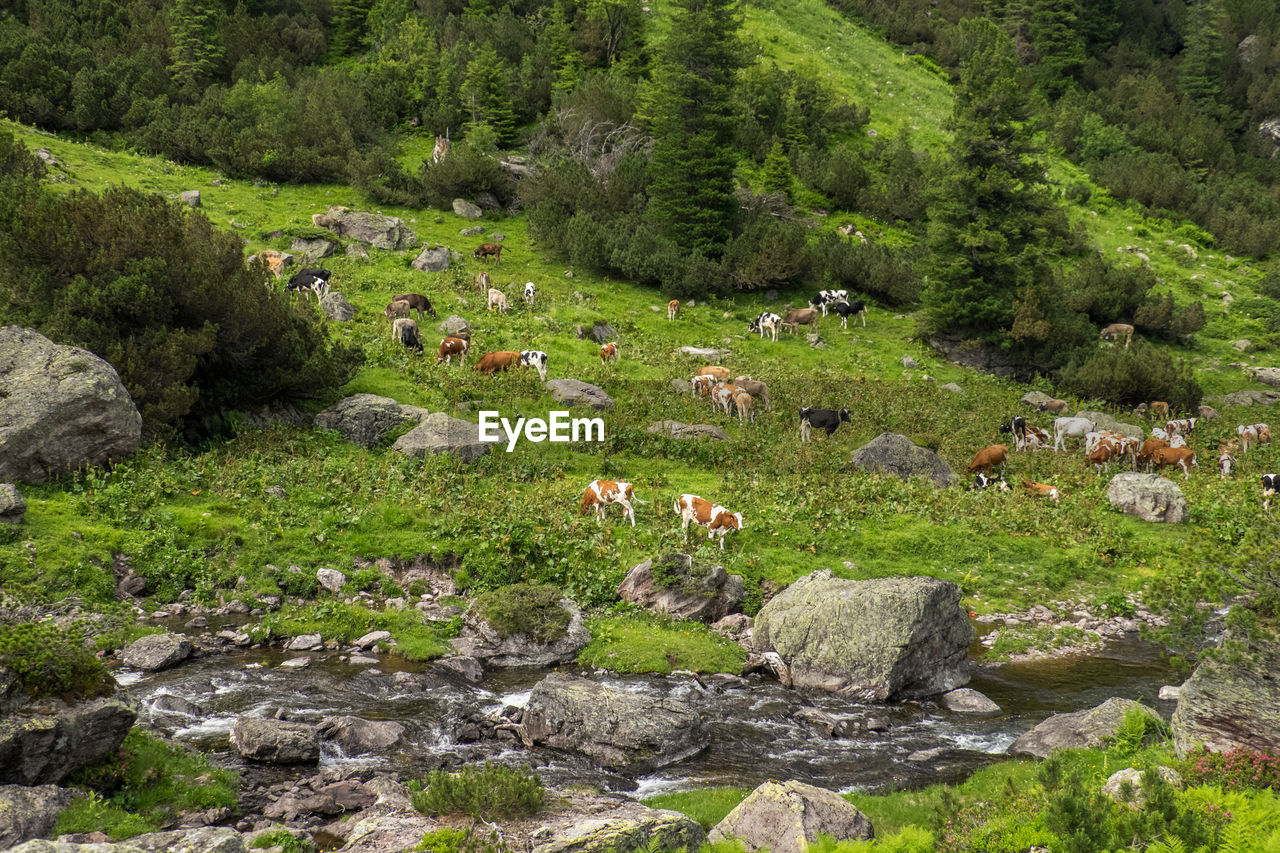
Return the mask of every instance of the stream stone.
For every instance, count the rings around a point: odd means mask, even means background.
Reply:
[[[1101,746],[1106,740],[1115,736],[1126,714],[1133,709],[1147,716],[1156,723],[1164,724],[1158,713],[1136,701],[1116,697],[1112,697],[1096,707],[1075,712],[1056,714],[1045,720],[1018,738],[1007,750],[1010,755],[1045,759],[1060,749],[1093,748]]]
[[[44,708],[37,711],[27,706],[0,718],[0,784],[36,785],[61,783],[78,770],[116,752],[136,718],[136,713],[118,700],[103,698],[79,703],[50,714]]]
[[[956,584],[931,578],[884,578],[856,581],[836,579],[828,569],[804,576],[770,600],[753,620],[753,642],[757,653],[775,652],[784,660],[796,688],[817,688],[877,702],[938,695],[964,685],[969,679],[968,649],[974,637]]]
[[[0,850],[6,850],[28,840],[42,837],[52,832],[60,811],[70,805],[75,795],[72,790],[51,785],[28,786],[4,785],[0,787]]]
[[[11,849],[7,853],[244,853],[247,849],[243,836],[233,829],[226,827],[200,827],[139,835],[118,843],[32,840]]]
[[[315,726],[303,723],[242,716],[236,720],[231,733],[231,744],[241,756],[255,760],[279,764],[315,763],[319,757],[319,735]]]
[[[625,797],[575,789],[567,791],[556,791],[548,798],[562,804],[538,818],[538,825],[530,832],[533,853],[629,853],[648,850],[672,853],[682,850],[698,850],[707,838],[698,823],[679,812],[653,809]]]
[[[683,620],[714,622],[739,609],[743,596],[743,580],[741,576],[728,574],[722,566],[695,560],[689,555],[676,553],[649,559],[631,568],[615,592],[623,600]]]
[[[1212,752],[1227,752],[1238,748],[1273,753],[1280,752],[1280,686],[1273,677],[1261,676],[1277,672],[1280,665],[1280,644],[1268,639],[1249,639],[1240,660],[1232,662],[1204,658],[1178,692],[1178,702],[1172,718],[1173,745],[1180,757],[1202,745]]]
[[[550,643],[540,643],[520,631],[504,638],[473,606],[467,611],[459,637],[450,642],[456,655],[475,659],[483,666],[506,667],[543,667],[575,661],[578,653],[591,639],[582,612],[571,599],[559,599],[558,606],[569,612],[569,623],[563,635]]]
[[[192,644],[185,637],[166,632],[158,634],[146,635],[128,644],[121,653],[120,660],[126,666],[147,671],[156,671],[176,665],[186,659],[192,651]]]
[[[553,672],[533,687],[522,721],[524,731],[533,742],[586,755],[604,767],[615,772],[642,773],[666,766],[701,752],[709,744],[709,737],[700,717],[693,707],[674,699],[645,696],[578,677]]]
[[[836,842],[871,839],[874,835],[871,821],[854,806],[834,792],[795,781],[782,782],[766,782],[758,787],[710,831],[709,840],[714,843],[736,839],[749,851],[766,848],[772,853],[804,853],[808,845],[816,843],[821,835],[831,836]]]
[[[372,721],[353,716],[325,717],[317,727],[320,737],[337,743],[348,756],[383,752],[398,743],[406,728],[401,724],[390,720]]]
[[[979,691],[969,688],[960,688],[944,694],[941,698],[941,703],[946,709],[955,713],[978,715],[993,715],[1002,713],[1000,706]]]

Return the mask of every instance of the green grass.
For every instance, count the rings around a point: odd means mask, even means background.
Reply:
[[[643,800],[644,804],[652,808],[672,810],[682,813],[696,821],[707,831],[717,824],[752,791],[748,788],[717,788],[713,787],[693,791],[669,793],[653,796]]]
[[[646,614],[597,616],[588,622],[593,640],[579,653],[579,663],[585,666],[627,673],[655,672],[666,673],[676,670],[687,670],[703,673],[728,672],[738,674],[747,655],[742,647],[716,633],[701,623],[676,621]]]
[[[381,611],[331,600],[308,606],[291,606],[265,617],[258,631],[267,637],[286,638],[309,634],[320,634],[326,641],[331,639],[349,643],[372,631],[385,630],[391,633],[391,651],[410,660],[426,660],[446,654],[449,649],[446,639],[456,635],[457,625],[426,622],[419,611],[412,609],[397,610],[390,608]]]

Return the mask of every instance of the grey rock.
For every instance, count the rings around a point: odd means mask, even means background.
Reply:
[[[311,658],[303,656],[288,659],[278,664],[277,669],[298,670],[308,668],[311,663]]]
[[[460,217],[474,219],[483,216],[483,210],[477,205],[464,199],[459,198],[453,200],[452,205],[453,212]]]
[[[136,451],[141,435],[142,418],[116,372],[107,362],[80,348],[58,345],[33,330],[10,326],[0,328],[0,411],[0,482],[23,481],[37,483],[65,472],[121,458]]]
[[[370,256],[368,251],[362,243],[350,243],[345,248],[345,253],[348,258],[363,260],[368,260]]]
[[[816,333],[807,333],[805,337],[807,343],[811,348],[820,349],[826,348],[827,344],[820,334]]]
[[[484,672],[482,664],[473,657],[458,655],[447,655],[432,662],[438,667],[458,675],[470,683],[479,683],[483,678]]]
[[[194,208],[199,208],[201,205],[201,194],[199,190],[185,191],[179,194],[179,200],[184,204]]]
[[[317,570],[317,579],[320,585],[324,588],[335,594],[341,591],[347,582],[347,576],[340,571],[329,568],[321,568]]]
[[[695,821],[678,812],[652,809],[626,797],[601,793],[581,787],[567,790],[550,792],[548,799],[558,805],[537,818],[539,826],[530,833],[533,840],[532,853],[637,853],[648,850],[672,853],[683,850],[699,850],[707,836]]]
[[[430,453],[436,454],[444,452],[450,453],[463,462],[470,462],[489,452],[491,444],[480,440],[478,425],[437,412],[429,415],[422,419],[419,425],[396,440],[391,449],[406,456],[423,457]]]
[[[1186,521],[1189,516],[1186,500],[1178,486],[1173,482],[1158,475],[1135,472],[1124,472],[1115,476],[1107,486],[1106,495],[1109,502],[1127,514],[1134,515],[1146,521],[1176,523]]]
[[[1076,413],[1076,417],[1083,418],[1094,422],[1098,430],[1106,430],[1141,439],[1147,435],[1141,426],[1124,423],[1105,413],[1093,411],[1083,410]]]
[[[5,523],[17,526],[23,522],[27,506],[25,500],[14,484],[0,483],[0,523]]]
[[[584,406],[599,410],[606,410],[614,408],[614,401],[599,387],[579,380],[566,378],[549,380],[545,385],[555,401],[571,406]]]
[[[11,849],[9,853],[120,853],[244,853],[248,849],[243,836],[233,829],[226,827],[198,827],[134,836],[126,841],[115,843],[88,841],[64,841],[32,840]]]
[[[694,620],[711,623],[739,610],[743,595],[743,580],[741,576],[728,574],[722,566],[694,559],[686,554],[674,553],[646,560],[629,570],[616,591],[620,599],[680,620]],[[655,564],[659,570],[655,575]]]
[[[904,369],[917,369],[919,365],[910,355],[904,354],[900,359],[900,363]]]
[[[801,578],[771,599],[760,611],[753,621],[753,642],[756,652],[777,652],[790,669],[794,686],[817,688],[874,701],[890,701],[939,695],[964,685],[969,679],[968,649],[975,635],[960,601],[960,590],[954,583],[923,577],[885,578],[855,581],[836,579],[828,569]]]
[[[402,724],[391,720],[372,721],[353,716],[325,717],[317,727],[319,737],[337,743],[347,756],[382,753],[399,742],[405,730]]]
[[[32,154],[40,159],[47,165],[53,167],[60,165],[61,161],[46,147],[38,147],[32,150]]]
[[[459,332],[470,332],[471,328],[465,319],[456,315],[451,315],[438,324],[438,328],[444,335],[453,335]]]
[[[151,707],[154,712],[177,714],[191,717],[200,716],[204,713],[200,706],[181,697],[171,694],[160,694],[151,702]]]
[[[853,452],[851,460],[853,467],[872,473],[899,477],[905,481],[914,475],[929,478],[938,488],[945,488],[957,483],[957,477],[953,469],[939,456],[934,452],[916,445],[904,435],[885,432]]]
[[[1254,389],[1247,389],[1239,391],[1207,398],[1209,402],[1221,407],[1259,405],[1271,405],[1280,401],[1280,392]]]
[[[1219,417],[1219,413],[1212,407],[1207,405],[1200,405],[1197,411],[1198,417],[1206,421],[1217,419]]]
[[[996,345],[984,343],[980,341],[938,335],[929,339],[929,344],[951,362],[995,375],[1013,377],[1028,381],[1033,378],[1033,373],[1023,361]]]
[[[424,835],[440,827],[436,821],[426,817],[411,808],[407,801],[400,807],[377,805],[360,813],[351,819],[346,835],[346,842],[340,849],[341,853],[388,853],[414,850],[421,842]]]
[[[707,438],[714,440],[728,440],[730,436],[726,431],[717,426],[705,424],[689,424],[671,420],[664,420],[649,424],[648,433],[665,433],[676,439]],[[689,383],[684,380],[673,380],[673,382],[681,382],[685,387],[687,394]]]
[[[1275,673],[1280,665],[1280,645],[1267,638],[1248,638],[1242,657],[1222,660],[1204,658],[1181,687],[1172,720],[1173,743],[1178,755],[1184,757],[1197,746],[1203,745],[1213,752],[1227,752],[1237,748],[1272,753],[1280,752],[1280,687],[1275,678],[1262,675]]]
[[[564,598],[557,605],[569,613],[569,623],[564,634],[551,643],[542,643],[520,632],[503,638],[474,607],[468,609],[459,636],[450,642],[457,655],[475,659],[484,666],[499,667],[543,667],[576,661],[578,652],[591,640],[581,609],[570,599]]]
[[[316,651],[323,648],[323,639],[321,634],[303,634],[292,638],[285,644],[284,648],[289,651]]]
[[[314,423],[317,428],[338,430],[347,440],[365,447],[372,447],[380,444],[388,433],[408,422],[419,420],[416,407],[403,406],[391,398],[370,394],[358,394],[344,399],[315,415]]]
[[[945,390],[957,394],[964,394],[963,390],[957,383],[951,382],[939,386],[940,390]]]
[[[608,322],[598,321],[593,324],[590,334],[595,341],[601,344],[616,340],[618,336],[617,333]]]
[[[615,772],[642,773],[666,766],[696,754],[706,748],[709,738],[699,715],[693,707],[674,699],[645,696],[573,676],[553,672],[533,687],[522,721],[526,734],[536,743],[584,754],[606,768]]]
[[[481,191],[476,194],[475,199],[476,204],[485,211],[498,212],[503,210],[502,204],[493,193],[486,191]]]
[[[1272,386],[1280,386],[1280,367],[1264,367],[1260,368],[1252,368],[1248,371],[1254,379],[1264,384]]]
[[[1010,755],[1046,759],[1056,750],[1099,747],[1108,739],[1115,736],[1126,714],[1133,709],[1159,723],[1163,722],[1155,711],[1132,700],[1113,697],[1094,708],[1051,716],[1018,738],[1007,750]]]
[[[391,635],[389,631],[381,630],[375,630],[364,635],[355,641],[354,645],[361,649],[368,650],[381,642],[385,642],[391,639]]]
[[[1114,772],[1102,786],[1102,793],[1117,803],[1127,803],[1136,809],[1145,805],[1145,795],[1142,790],[1141,779],[1143,772],[1131,767]],[[1181,775],[1171,767],[1160,766],[1155,769],[1161,778],[1175,788],[1181,788],[1183,783]],[[1120,790],[1127,785],[1131,792],[1131,799],[1123,798]]]
[[[313,224],[333,230],[335,234],[368,244],[379,249],[396,251],[412,247],[418,240],[401,219],[380,214],[352,210],[342,207],[333,207],[325,214],[320,214],[312,217]]]
[[[795,781],[781,782],[770,781],[759,786],[710,831],[709,839],[713,844],[734,839],[740,840],[747,851],[766,848],[772,853],[804,853],[808,846],[817,843],[820,835],[830,836],[837,842],[870,839],[874,836],[872,822],[854,806],[835,792]]]
[[[279,764],[315,763],[319,757],[319,740],[317,728],[311,724],[243,716],[236,720],[231,733],[231,744],[241,756],[255,760]]]
[[[1239,339],[1231,341],[1231,343],[1234,349],[1241,352],[1247,352],[1253,349],[1253,343],[1247,339]]]
[[[155,671],[171,667],[186,659],[192,651],[192,644],[185,637],[166,632],[144,636],[128,644],[121,653],[120,661],[127,666],[146,671]]]
[[[1164,685],[1159,689],[1158,698],[1165,701],[1177,701],[1180,697],[1181,685]]]
[[[476,236],[483,235],[487,229],[482,226],[474,226],[462,229],[459,232],[461,236]]]
[[[989,715],[1000,714],[1002,710],[1000,706],[979,691],[969,688],[960,688],[943,694],[940,701],[943,707],[954,713],[981,715]]]
[[[305,255],[314,261],[332,256],[339,246],[336,242],[323,238],[308,239],[304,238],[293,238],[290,247],[290,251]]]
[[[411,264],[412,268],[416,270],[432,273],[442,272],[450,268],[452,251],[447,247],[437,246],[424,248]]]
[[[320,302],[321,309],[328,318],[336,322],[348,322],[354,317],[355,309],[345,298],[342,294],[332,290],[324,296]]]
[[[1034,408],[1042,410],[1044,405],[1050,402],[1054,399],[1048,395],[1038,391],[1029,391],[1020,398],[1021,402]]]
[[[25,786],[3,784],[0,788],[0,850],[6,850],[31,839],[40,838],[52,833],[59,812],[70,805],[75,795],[72,790],[51,785]]]
[[[54,714],[19,709],[0,719],[0,784],[36,785],[61,783],[78,770],[116,752],[136,718],[135,712],[120,702],[110,699],[98,699],[80,703]]]
[[[719,362],[729,357],[730,351],[722,349],[710,348],[704,348],[689,346],[683,346],[678,350],[681,354],[690,356],[711,362]],[[693,303],[686,303],[687,306]]]

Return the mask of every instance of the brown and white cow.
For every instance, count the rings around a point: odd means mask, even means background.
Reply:
[[[1143,442],[1135,460],[1137,464],[1145,464],[1149,473],[1154,462],[1156,453],[1160,450],[1169,448],[1170,444],[1167,440],[1156,437],[1152,437],[1147,439]]]
[[[1186,418],[1171,420],[1167,421],[1165,426],[1167,434],[1171,438],[1178,435],[1189,436],[1194,429],[1199,419],[1195,417]]]
[[[700,374],[691,378],[691,391],[693,396],[698,398],[709,397],[713,388],[718,383],[714,376]]]
[[[617,342],[610,342],[603,345],[600,350],[601,363],[604,364],[611,360],[616,362],[620,356],[620,348]]]
[[[706,366],[699,369],[697,375],[713,377],[717,381],[723,382],[727,381],[730,375],[730,370],[722,366]]]
[[[1184,472],[1184,479],[1188,476],[1190,467],[1197,467],[1196,456],[1190,448],[1184,447],[1179,448],[1163,448],[1156,451],[1153,457],[1153,463],[1163,472],[1164,467],[1177,464]]]
[[[693,522],[707,528],[709,541],[719,535],[720,541],[720,549],[724,550],[724,537],[730,530],[741,530],[745,526],[741,513],[732,513],[724,507],[710,502],[698,496],[690,494],[681,494],[674,503],[674,512],[681,516],[684,539],[687,543],[689,523]]]
[[[667,308],[668,320],[673,322],[676,318],[680,308],[680,302],[676,298],[669,301]]]
[[[497,351],[484,354],[474,368],[486,376],[490,376],[495,372],[506,370],[518,364],[521,356],[521,352],[507,351]]]
[[[448,156],[451,150],[451,143],[446,133],[446,137],[436,136],[434,145],[431,157],[433,165],[437,165]]]
[[[1053,501],[1058,501],[1060,497],[1060,493],[1057,487],[1047,484],[1023,479],[1022,483],[1025,493],[1029,496],[1035,498],[1047,498]]]
[[[624,510],[624,520],[630,520],[631,526],[635,526],[634,509],[632,505],[633,500],[637,503],[645,503],[634,497],[632,484],[620,481],[594,480],[588,486],[583,496],[578,513],[582,516],[594,508],[598,523],[604,522],[606,506],[614,504],[622,506]]]
[[[448,336],[442,340],[439,347],[437,363],[451,363],[455,356],[465,363],[469,350],[469,341],[455,336]]]
[[[740,389],[735,385],[731,383],[722,382],[713,387],[712,394],[713,405],[721,410],[727,415],[731,415],[734,404],[735,396]]]

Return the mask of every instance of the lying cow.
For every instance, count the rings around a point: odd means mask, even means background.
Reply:
[[[434,318],[438,315],[425,295],[414,293],[409,293],[392,296],[392,305],[396,302],[406,302],[411,310],[416,310],[418,315],[418,320],[422,321],[424,313]]]
[[[588,486],[583,496],[578,513],[582,516],[594,509],[599,524],[605,519],[605,508],[609,505],[621,505],[624,511],[624,521],[630,520],[631,526],[635,526],[634,508],[631,502],[644,503],[634,497],[632,484],[620,481],[600,480],[593,480]]]
[[[812,429],[824,430],[830,439],[841,423],[851,423],[851,417],[848,409],[835,410],[805,407],[800,410],[800,434],[802,442],[809,442]]]
[[[741,513],[732,513],[724,507],[705,500],[698,496],[690,494],[681,494],[674,503],[674,512],[681,517],[684,539],[687,543],[689,523],[693,522],[707,528],[709,541],[719,535],[721,551],[724,549],[724,536],[732,530],[740,530],[744,528],[744,522]]]
[[[1024,491],[1029,497],[1047,498],[1055,502],[1059,500],[1060,494],[1058,488],[1048,484],[1023,479],[1022,483]]]
[[[998,477],[994,478],[982,473],[977,473],[972,488],[974,490],[980,490],[992,488],[998,491],[1008,491],[1009,487],[1002,474]]]
[[[1127,349],[1134,334],[1134,328],[1132,325],[1120,323],[1114,323],[1105,327],[1101,330],[1100,337],[1102,340],[1113,342],[1119,339],[1123,339],[1125,348]]]

